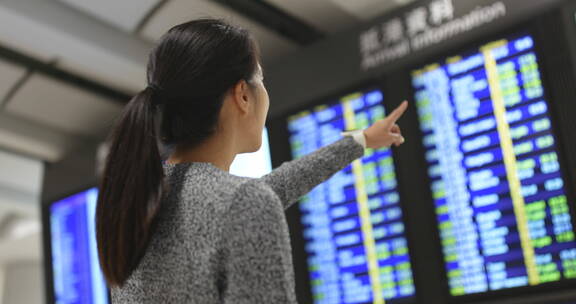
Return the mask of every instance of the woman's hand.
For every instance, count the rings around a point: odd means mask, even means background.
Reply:
[[[398,146],[404,142],[404,138],[401,134],[400,128],[396,123],[405,111],[408,105],[407,101],[405,101],[385,118],[376,122],[372,125],[364,130],[364,134],[366,139],[366,147],[376,149],[393,145]]]

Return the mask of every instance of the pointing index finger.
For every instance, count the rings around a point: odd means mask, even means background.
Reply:
[[[404,101],[392,112],[389,114],[387,118],[390,119],[390,122],[395,123],[403,114],[406,110],[408,106],[408,102],[406,101]]]

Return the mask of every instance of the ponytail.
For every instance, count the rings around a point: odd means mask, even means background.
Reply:
[[[225,94],[240,81],[253,79],[258,69],[259,50],[257,44],[247,30],[213,19],[199,19],[176,25],[167,32],[149,54],[146,79],[149,85],[129,102],[111,134],[110,147],[101,181],[96,213],[96,235],[100,263],[105,277],[110,286],[117,287],[124,285],[143,257],[156,226],[163,196],[168,192],[164,182],[164,174],[158,142],[170,148],[194,148],[215,133]]]
[[[96,214],[96,235],[100,262],[104,275],[110,286],[122,286],[139,263],[144,253],[153,230],[155,219],[160,209],[161,200],[165,187],[163,182],[164,174],[157,140],[156,121],[156,111],[153,99],[154,94],[152,89],[148,87],[133,98],[126,107],[116,125],[111,135],[111,144],[100,186]]]

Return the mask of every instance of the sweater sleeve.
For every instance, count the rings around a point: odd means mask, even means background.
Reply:
[[[266,184],[258,180],[253,180],[245,183],[236,190],[232,204],[223,221],[225,263],[224,268],[225,277],[222,295],[223,303],[296,303],[294,289],[294,278],[288,229],[283,209],[280,200]]]
[[[314,152],[295,160],[284,163],[270,173],[260,178],[271,187],[278,196],[283,204],[284,208],[288,208],[302,196],[307,193],[319,184],[323,182],[348,165],[354,160],[361,157],[364,152],[363,146],[351,137],[347,136],[327,146],[321,148]]]

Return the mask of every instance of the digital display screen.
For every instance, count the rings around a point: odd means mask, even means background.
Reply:
[[[96,189],[91,189],[53,203],[50,207],[51,248],[55,302],[59,304],[109,304],[107,287],[100,268],[95,237],[95,213],[98,193]]]
[[[451,295],[456,296],[524,286],[537,285],[576,277],[576,245],[570,210],[575,203],[567,198],[564,178],[560,169],[556,142],[548,109],[549,103],[545,96],[533,39],[530,35],[524,34],[486,44],[478,48],[430,65],[413,72],[413,86],[423,139],[437,218]]]
[[[389,148],[375,150],[367,149],[363,158],[357,160],[303,197],[299,206],[302,212],[303,235],[305,239],[312,293],[315,303],[392,303],[411,297],[415,294],[412,272],[399,197],[392,152]],[[355,93],[289,117],[288,124],[292,154],[294,158],[298,158],[341,139],[341,131],[364,128],[385,117],[383,94],[380,90],[368,90]]]

